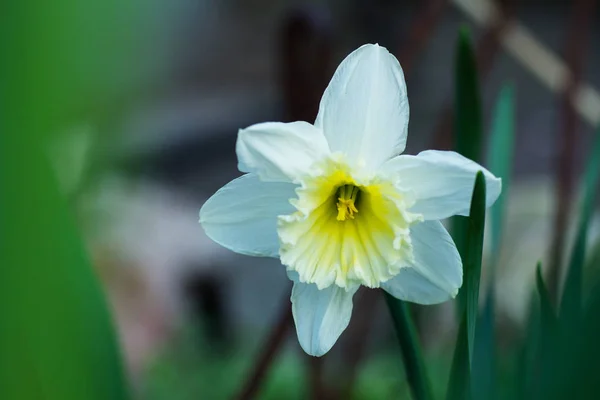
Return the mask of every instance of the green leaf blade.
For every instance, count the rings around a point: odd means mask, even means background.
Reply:
[[[450,377],[446,397],[447,400],[467,400],[472,397],[471,388],[471,374],[469,364],[469,358],[468,335],[466,311],[462,318],[457,337],[457,341],[455,349],[450,373]]]
[[[492,285],[487,294],[482,314],[478,317],[477,328],[475,334],[475,341],[473,358],[472,379],[473,399],[492,400],[496,398],[496,358],[495,343],[496,339],[495,334],[495,297]]]
[[[74,115],[66,109],[71,105],[83,112],[80,102],[94,102],[75,88],[83,76],[92,77],[96,87],[101,88],[104,82],[85,68],[87,58],[74,49],[88,49],[91,53],[99,50],[92,46],[88,35],[80,35],[82,26],[80,17],[94,15],[88,22],[99,21],[118,4],[110,0],[90,14],[89,4],[68,0],[54,2],[12,3],[0,13],[0,47],[14,50],[15,56],[5,59],[0,65],[0,76],[11,78],[2,80],[0,98],[0,238],[0,399],[87,400],[126,400],[128,395],[116,337],[105,297],[65,197],[61,192],[48,157],[48,145],[55,133],[74,123]],[[102,54],[101,60],[113,59],[110,54]],[[88,113],[77,113],[87,123]],[[76,41],[87,47],[72,47]]]
[[[462,317],[455,350],[448,389],[447,399],[471,398],[471,367],[474,349],[476,324],[478,316],[478,303],[485,222],[485,211],[486,185],[483,173],[479,171],[476,176],[471,204],[466,241],[465,256],[463,260],[464,280],[462,291],[464,292],[465,306],[462,313]]]
[[[483,242],[483,230],[485,222],[485,180],[481,171],[476,177],[469,218],[458,216],[452,218],[451,225],[453,238],[463,261],[464,279],[463,287],[458,296],[458,314],[461,320],[453,361],[447,395],[447,399],[462,399],[471,398],[471,365],[474,357],[475,331],[478,314],[478,302]],[[482,158],[482,116],[477,66],[469,31],[463,28],[459,35],[456,53],[455,75],[454,128],[454,149],[465,157],[480,163]]]
[[[406,302],[396,299],[385,291],[384,294],[400,344],[407,378],[413,395],[414,400],[429,400],[433,398],[429,381],[427,375],[424,361],[417,333]]]
[[[469,218],[469,229],[467,239],[466,257],[464,261],[464,274],[465,278],[467,323],[470,360],[472,360],[475,336],[475,330],[478,313],[479,287],[480,285],[485,219],[486,199],[486,186],[484,174],[480,170],[476,176]]]
[[[537,356],[541,332],[540,309],[538,296],[533,295],[530,302],[528,315],[529,315],[525,329],[525,337],[520,349],[517,373],[519,399],[525,400],[534,398],[536,378]]]
[[[468,158],[477,162],[481,162],[482,124],[482,116],[477,66],[470,35],[468,29],[464,28],[460,30],[457,48],[457,53],[455,69],[455,112],[454,125],[455,147],[456,151]]]
[[[538,263],[536,270],[536,285],[540,302],[540,310],[542,330],[546,330],[555,327],[557,320],[556,314],[553,308],[549,292],[548,291],[543,279],[541,263]]]
[[[477,67],[469,30],[464,27],[459,33],[456,51],[455,72],[454,127],[453,131],[455,151],[472,160],[481,163],[482,154],[482,116]],[[462,259],[465,260],[465,254],[467,235],[469,228],[468,218],[461,216],[456,216],[451,219],[451,233]],[[461,291],[458,296],[459,315],[461,315],[466,301]]]
[[[491,238],[489,285],[484,308],[477,325],[473,363],[473,395],[475,399],[494,399],[496,395],[496,352],[494,347],[495,341],[495,288],[494,284],[495,270],[501,245],[504,218],[507,198],[511,180],[515,130],[514,123],[514,90],[512,85],[504,85],[499,94],[495,106],[491,128],[488,152],[488,168],[496,176],[502,179],[502,192],[490,210]]]
[[[116,339],[103,293],[80,240],[71,221],[64,201],[53,184],[47,167],[37,159],[23,155],[36,152],[30,151],[14,151],[22,159],[26,159],[28,168],[18,177],[27,183],[20,182],[7,176],[7,171],[15,171],[15,166],[8,168],[16,157],[6,156],[0,165],[3,187],[0,196],[0,202],[11,205],[0,211],[2,222],[0,229],[2,236],[8,238],[0,246],[3,267],[0,273],[0,313],[3,319],[3,327],[0,331],[0,398],[89,399],[126,399],[127,395]]]
[[[497,256],[500,250],[503,224],[509,190],[511,182],[512,166],[514,151],[515,130],[514,111],[514,90],[512,85],[504,85],[497,99],[494,111],[494,115],[491,128],[491,133],[488,154],[488,162],[489,170],[496,176],[502,179],[502,192],[490,210],[491,218],[491,228],[490,232],[491,236],[491,252],[492,257]]]
[[[579,220],[574,248],[571,255],[561,300],[559,317],[563,325],[574,327],[581,323],[583,302],[582,298],[583,272],[583,268],[586,252],[586,242],[589,223],[592,217],[595,197],[596,192],[600,178],[600,131],[597,131],[596,137],[591,156],[587,165],[583,184],[584,196],[579,212]]]

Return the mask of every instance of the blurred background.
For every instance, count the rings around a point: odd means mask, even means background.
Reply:
[[[497,330],[502,365],[514,363],[514,344],[523,338],[533,288],[535,262],[565,258],[574,233],[573,212],[579,200],[579,180],[600,114],[600,8],[595,0],[403,0],[287,0],[154,0],[113,3],[109,14],[101,5],[77,8],[62,17],[80,37],[70,37],[57,59],[57,77],[69,70],[78,72],[67,80],[81,92],[50,125],[56,133],[46,147],[59,183],[68,200],[110,304],[129,379],[137,398],[153,400],[222,399],[253,391],[260,399],[397,398],[399,392],[408,394],[394,332],[381,294],[362,289],[355,298],[352,324],[331,352],[321,359],[308,358],[298,346],[290,313],[290,284],[278,260],[239,256],[210,241],[198,223],[198,212],[207,197],[238,175],[234,144],[238,129],[262,121],[314,120],[321,95],[338,63],[354,49],[367,42],[380,43],[397,56],[405,71],[411,111],[407,152],[451,148],[455,44],[461,25],[472,31],[480,77],[485,131],[489,130],[492,109],[503,84],[512,84],[516,101],[516,130],[512,186],[509,194],[502,250],[496,277]],[[444,393],[457,327],[452,303],[413,309],[436,393]],[[551,293],[556,293],[562,279],[561,263],[543,262]],[[600,257],[600,217],[597,212],[591,224],[589,258]],[[487,291],[485,263],[481,291]]]

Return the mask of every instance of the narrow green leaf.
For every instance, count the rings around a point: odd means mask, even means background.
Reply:
[[[600,369],[600,347],[597,340],[600,336],[600,302],[600,281],[594,288],[591,296],[586,306],[582,325],[581,336],[581,340],[578,341],[574,358],[569,373],[568,380],[563,393],[557,393],[556,399],[570,397],[576,399],[594,399],[598,397],[598,372]]]
[[[384,291],[386,302],[390,311],[396,332],[399,340],[408,382],[415,400],[423,400],[432,399],[430,384],[428,380],[418,336],[408,308],[406,303],[393,297]]]
[[[464,28],[460,30],[456,49],[455,72],[454,131],[454,148],[457,152],[474,161],[481,162],[482,122],[478,76],[476,61],[468,29]],[[464,261],[465,255],[466,241],[468,229],[468,221],[466,217],[456,216],[451,219],[452,236]],[[458,299],[459,315],[462,313],[461,308],[465,306],[465,301],[463,293],[459,293]]]
[[[585,173],[583,184],[583,199],[579,212],[579,219],[575,243],[572,251],[560,306],[559,319],[559,342],[553,345],[558,348],[558,354],[551,361],[561,366],[554,368],[545,380],[548,384],[544,385],[542,395],[546,398],[562,399],[568,396],[575,398],[595,398],[597,393],[597,374],[593,373],[600,368],[597,340],[600,330],[598,315],[600,311],[600,297],[593,290],[585,314],[583,312],[582,289],[583,264],[586,256],[586,243],[588,227],[593,213],[594,202],[600,176],[600,131],[597,131],[595,140]],[[577,337],[578,341],[573,341],[573,337]]]
[[[537,378],[536,383],[532,388],[533,398],[544,399],[550,398],[558,386],[561,379],[563,364],[566,360],[572,358],[569,354],[565,352],[565,337],[561,335],[562,333],[558,324],[558,319],[551,302],[550,296],[542,276],[542,272],[541,263],[538,262],[536,270],[536,283],[539,299],[540,311],[538,344],[537,355],[534,373]]]
[[[586,315],[593,315],[592,312],[595,306],[598,305],[600,306],[600,279],[596,279],[593,286],[590,291],[589,296],[585,305]],[[590,267],[596,268],[600,269],[600,257],[595,264],[590,265]]]
[[[466,306],[468,335],[469,355],[469,360],[472,361],[476,323],[478,314],[478,305],[483,243],[485,223],[486,193],[486,185],[483,173],[481,171],[477,173],[472,199],[469,220],[469,228],[467,236],[467,241],[466,256],[463,261],[464,269],[464,284],[463,288],[466,292]]]
[[[496,103],[492,125],[488,154],[488,166],[491,172],[496,176],[502,178],[502,191],[494,206],[490,209],[491,215],[491,247],[492,261],[496,260],[500,249],[504,216],[511,180],[515,130],[514,123],[514,91],[512,85],[505,85],[502,89],[499,95]]]
[[[476,177],[471,203],[470,214],[468,220],[468,229],[466,239],[466,246],[463,259],[464,281],[461,291],[464,291],[465,306],[462,310],[461,324],[458,335],[453,361],[447,395],[447,399],[465,399],[471,397],[471,362],[472,364],[476,324],[478,315],[478,305],[479,289],[485,220],[485,209],[486,187],[484,175],[480,170]]]
[[[495,322],[495,292],[492,284],[486,296],[484,309],[478,320],[475,336],[475,342],[473,358],[472,381],[473,399],[492,400],[496,398],[496,375]]]
[[[600,326],[597,312],[593,314],[586,313],[584,319],[582,296],[582,272],[586,249],[586,239],[588,227],[592,214],[595,194],[600,176],[600,133],[597,133],[591,156],[588,163],[583,183],[583,201],[580,207],[576,238],[570,260],[562,297],[557,318],[550,307],[541,306],[542,333],[539,340],[540,344],[537,395],[537,399],[596,398],[597,394],[588,390],[597,386],[597,378],[589,374],[588,371],[597,371],[600,366],[597,356],[597,339]],[[594,304],[597,299],[592,295],[590,304]],[[545,292],[540,295],[546,298]]]
[[[481,163],[482,123],[482,118],[477,66],[472,44],[469,30],[465,28],[460,30],[457,48],[455,71],[455,112],[454,125],[455,147],[456,151],[468,158]]]
[[[451,219],[451,235],[456,245],[462,260],[465,260],[467,244],[466,242],[469,225],[468,217],[460,216],[453,216]],[[457,307],[457,314],[461,316],[466,304],[466,291],[462,290],[458,293],[456,305]]]
[[[600,238],[588,249],[585,251],[590,255],[586,256],[587,261],[584,267],[584,282],[595,282],[600,281]],[[590,289],[589,284],[585,289]]]
[[[502,179],[503,187],[499,198],[491,209],[491,240],[489,286],[484,308],[479,320],[475,340],[475,349],[473,361],[473,398],[478,399],[494,399],[496,395],[496,354],[494,346],[495,340],[495,300],[494,273],[500,249],[505,209],[512,170],[512,164],[514,145],[514,102],[513,87],[505,84],[500,93],[495,107],[491,130],[491,134],[488,153],[488,166],[491,172]]]
[[[587,234],[589,223],[592,217],[595,195],[600,177],[600,131],[598,131],[592,153],[587,166],[584,181],[584,196],[579,213],[580,215],[575,244],[572,252],[560,306],[560,318],[564,323],[565,326],[576,326],[581,322],[582,304],[582,284],[583,266],[585,259]]]
[[[525,331],[525,339],[520,350],[519,355],[518,369],[517,374],[519,399],[524,400],[529,400],[534,398],[535,391],[535,379],[537,375],[536,370],[536,363],[541,332],[540,310],[539,303],[539,296],[533,295],[531,299],[530,304],[527,323]]]
[[[583,317],[577,331],[573,333],[573,330],[563,330],[562,342],[560,344],[562,352],[550,360],[555,366],[550,380],[546,379],[540,399],[561,400],[566,398],[579,399],[596,399],[598,395],[598,370],[600,370],[600,346],[597,345],[600,333],[600,282],[596,282],[592,290],[583,312]]]
[[[542,329],[545,330],[556,325],[557,319],[556,314],[553,308],[550,297],[549,293],[544,283],[543,276],[542,278],[541,262],[538,262],[536,269],[536,284],[538,292],[540,302],[541,320]]]
[[[471,389],[471,383],[469,361],[468,331],[467,326],[466,309],[462,317],[457,337],[457,341],[454,353],[449,382],[446,397],[447,400],[468,400],[472,398]]]

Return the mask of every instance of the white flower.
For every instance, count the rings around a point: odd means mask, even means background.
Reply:
[[[439,220],[455,215],[468,215],[476,171],[482,170],[487,178],[487,207],[496,200],[501,190],[501,181],[479,165],[454,152],[426,151],[414,156],[401,154],[406,146],[409,108],[403,72],[397,60],[384,48],[377,45],[364,45],[349,55],[339,66],[323,96],[314,125],[306,122],[280,123],[261,123],[239,131],[236,148],[239,170],[248,173],[227,184],[205,203],[200,212],[200,221],[209,237],[235,252],[255,256],[280,257],[294,283],[291,300],[299,342],[308,354],[319,356],[327,352],[347,326],[351,315],[353,295],[361,285],[373,288],[380,287],[399,299],[424,304],[440,303],[454,297],[462,284],[462,262],[452,239]]]

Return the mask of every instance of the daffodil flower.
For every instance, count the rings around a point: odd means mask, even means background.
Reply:
[[[455,215],[468,215],[476,171],[483,171],[487,185],[486,205],[490,206],[501,193],[501,181],[481,166],[454,152],[425,150],[417,155],[400,155],[405,148],[409,116],[407,92],[402,69],[395,57],[379,45],[364,45],[350,54],[338,67],[321,100],[315,124],[304,122],[280,123],[274,122],[260,123],[239,131],[236,147],[239,171],[247,173],[225,185],[205,203],[200,212],[200,221],[208,236],[228,249],[241,254],[280,258],[294,284],[291,297],[293,315],[300,344],[309,355],[320,356],[329,351],[348,324],[351,316],[353,295],[361,285],[371,288],[381,288],[396,298],[422,304],[440,303],[455,297],[462,284],[462,262],[453,240],[439,220]]]

